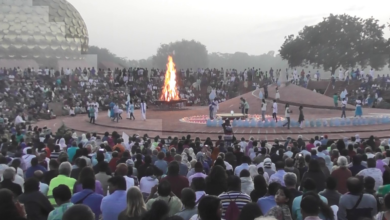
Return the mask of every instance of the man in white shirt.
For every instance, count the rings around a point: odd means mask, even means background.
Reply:
[[[273,108],[272,106],[273,111],[272,115],[274,120],[277,122],[277,112],[278,108],[277,105],[276,100],[273,100]]]
[[[241,138],[241,142],[239,142],[239,143],[241,150],[239,151],[244,152],[245,152],[245,148],[246,148],[248,144],[247,143],[245,140],[245,138]]]
[[[374,78],[374,72],[373,67],[370,72],[371,77]]]
[[[26,123],[26,121],[24,121],[21,115],[21,113],[20,113],[16,116],[14,124],[17,125],[24,123]]]
[[[346,113],[345,113],[347,102],[345,99],[346,98],[343,98],[341,103],[341,107],[342,111],[341,118],[346,118]]]
[[[32,154],[32,149],[28,149],[27,152],[27,154],[22,156],[22,158],[25,163],[25,168],[26,170],[31,167],[31,160],[36,157],[36,156]]]

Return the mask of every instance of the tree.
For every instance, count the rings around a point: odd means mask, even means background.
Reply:
[[[288,61],[289,67],[313,65],[318,68],[322,66],[326,72],[330,70],[333,74],[338,67],[349,68],[359,65],[363,68],[370,66],[375,69],[381,69],[386,63],[386,48],[388,48],[388,43],[384,38],[383,30],[386,26],[378,24],[378,20],[373,18],[365,19],[350,16],[345,14],[341,15],[331,15],[323,20],[323,21],[313,26],[306,26],[299,32],[298,36],[291,35],[285,38],[285,41],[279,51],[282,58]]]
[[[208,54],[207,50],[205,46],[199,42],[193,40],[189,41],[187,40],[183,40],[167,44],[163,44],[158,48],[157,53],[153,58],[153,66],[157,68],[166,68],[167,58],[169,55],[173,56],[173,59],[178,69],[183,68],[204,68],[208,67]]]
[[[90,46],[88,52],[90,54],[96,54],[98,59],[98,63],[103,62],[113,62],[122,66],[125,67],[134,66],[128,64],[134,64],[134,62],[126,60],[125,58],[118,57],[118,56],[112,53],[112,52],[105,48],[100,48],[96,46]]]

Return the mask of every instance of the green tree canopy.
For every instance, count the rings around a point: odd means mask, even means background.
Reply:
[[[323,21],[313,26],[306,26],[298,34],[298,36],[291,35],[286,37],[285,41],[279,51],[282,58],[288,61],[289,67],[312,65],[316,67],[321,67],[327,71],[334,73],[338,67],[348,68],[358,66],[364,68],[368,66],[377,69],[382,68],[387,62],[388,54],[386,51],[388,48],[388,41],[383,38],[385,25],[380,25],[377,20],[373,18],[365,19],[350,16],[345,14],[341,15],[332,15],[323,19]]]
[[[163,44],[157,49],[157,54],[153,56],[153,66],[157,68],[165,68],[167,62],[167,58],[170,54],[172,56],[177,68],[197,68],[208,67],[208,54],[207,50],[205,46],[199,42],[193,40],[189,41],[187,40],[183,40],[167,44]]]

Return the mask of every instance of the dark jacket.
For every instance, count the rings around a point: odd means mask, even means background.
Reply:
[[[45,171],[42,182],[48,185],[49,185],[51,180],[56,177],[58,176],[58,171],[56,170],[51,170],[46,172]]]
[[[36,192],[25,193],[19,196],[18,199],[20,203],[24,204],[28,220],[46,220],[49,214],[53,209],[53,208],[48,199],[39,191],[34,191]]]
[[[21,186],[15,183],[14,183],[10,180],[2,180],[4,181],[0,182],[0,189],[8,189],[13,192],[16,197],[22,194],[22,190]]]

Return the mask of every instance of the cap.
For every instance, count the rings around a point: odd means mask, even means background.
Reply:
[[[129,166],[134,166],[134,161],[132,159],[128,159],[127,161],[126,159],[126,164]]]
[[[264,167],[267,168],[271,168],[272,166],[272,162],[270,158],[266,158],[264,161]]]

